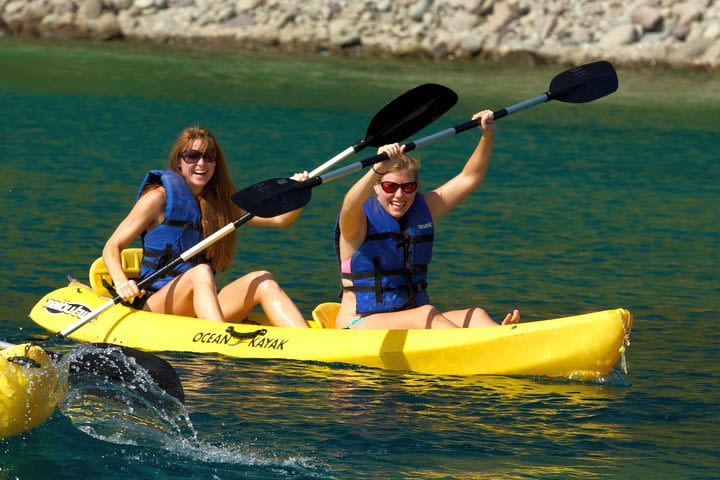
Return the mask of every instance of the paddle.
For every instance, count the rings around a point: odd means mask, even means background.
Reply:
[[[378,146],[399,141],[427,126],[450,109],[457,101],[457,95],[446,87],[435,84],[424,84],[408,91],[392,101],[380,110],[371,121],[365,137],[312,172],[324,171],[348,156],[368,146]],[[177,258],[138,283],[138,287],[142,289],[173,270],[179,265],[204,250],[252,219],[255,215],[249,212],[206,238],[183,253]],[[120,296],[115,297],[46,340],[54,338],[64,338],[122,300]]]
[[[99,350],[85,352],[80,356],[74,358],[70,365],[70,371],[76,373],[89,372],[99,377],[127,383],[137,373],[123,363],[119,362],[108,354],[104,354],[102,350],[119,349],[121,353],[127,357],[132,358],[147,371],[155,383],[168,394],[176,398],[183,403],[185,399],[183,387],[177,373],[169,363],[157,356],[128,347],[102,343],[93,345]],[[46,350],[51,359],[56,362],[61,360],[63,354]],[[0,349],[14,347],[15,344],[0,341]]]
[[[368,146],[379,147],[388,143],[398,142],[419,131],[447,112],[457,101],[457,95],[451,90],[441,85],[429,83],[411,89],[387,104],[374,116],[369,125],[365,137],[326,162],[309,173],[309,177],[313,177],[326,171],[336,164]]]
[[[305,206],[311,200],[311,189],[317,186],[374,164],[388,157],[384,154],[379,154],[320,176],[314,176],[301,183],[287,178],[276,178],[263,181],[235,193],[231,198],[234,203],[246,211],[262,217],[273,217]],[[521,110],[553,100],[569,103],[585,103],[609,95],[618,89],[618,81],[616,73],[612,65],[604,60],[569,69],[559,74],[552,80],[547,92],[527,100],[501,109],[493,113],[495,121]],[[449,136],[463,132],[479,125],[480,119],[467,122],[406,144],[405,153]]]

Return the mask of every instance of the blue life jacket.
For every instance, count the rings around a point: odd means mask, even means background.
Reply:
[[[427,269],[431,261],[434,238],[434,226],[430,212],[422,195],[418,193],[411,207],[399,222],[388,213],[374,196],[369,197],[362,206],[367,218],[367,234],[364,242],[351,258],[351,273],[341,273],[342,278],[352,280],[353,286],[344,288],[356,293],[356,313],[363,315],[375,313],[405,310],[430,303],[427,291]],[[339,255],[339,241],[340,235],[339,224],[335,226],[335,245],[338,262],[342,262]]]
[[[201,222],[201,212],[196,200],[185,180],[178,174],[172,171],[158,170],[152,170],[147,173],[139,190],[136,202],[142,194],[146,186],[161,183],[165,190],[166,202],[164,221],[152,230],[143,232],[141,236],[143,247],[143,255],[140,273],[140,280],[146,278],[164,266],[176,259],[187,250],[203,240],[203,234]],[[145,287],[149,292],[156,292],[178,275],[186,271],[197,264],[206,262],[205,256],[201,253],[175,267],[164,276],[157,279],[151,284]]]

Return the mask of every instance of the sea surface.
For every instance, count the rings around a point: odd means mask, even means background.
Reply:
[[[720,470],[720,199],[720,78],[717,73],[621,70],[619,92],[586,105],[549,102],[499,120],[492,165],[482,187],[439,223],[430,291],[434,303],[446,309],[480,304],[497,319],[517,307],[526,322],[624,306],[636,316],[624,374],[619,368],[599,383],[541,378],[433,376],[336,365],[162,353],[180,375],[187,397],[186,405],[136,409],[87,397],[76,387],[47,423],[20,436],[0,441],[0,479],[83,479],[386,478],[390,479],[553,478],[718,478]],[[128,44],[45,43],[0,39],[0,145],[4,163],[0,183],[0,340],[15,342],[47,334],[27,317],[42,295],[67,283],[66,274],[85,282],[88,267],[131,206],[146,169],[161,168],[176,134],[185,126],[199,123],[212,129],[224,148],[237,187],[314,168],[363,137],[373,115],[389,100],[421,83],[436,82],[454,89],[461,99],[450,112],[412,139],[459,124],[484,107],[495,110],[541,94],[564,67],[247,54],[238,50],[153,47]],[[358,173],[313,189],[312,199],[295,225],[279,230],[241,227],[235,264],[218,278],[220,285],[249,270],[269,269],[308,317],[315,304],[336,299],[337,281],[331,230],[343,195]],[[416,151],[423,164],[421,188],[432,189],[458,172],[480,136],[475,129]],[[56,346],[66,352],[77,345],[67,341]]]

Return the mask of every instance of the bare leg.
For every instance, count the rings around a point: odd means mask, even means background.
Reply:
[[[275,280],[270,272],[264,271],[256,271],[239,278],[222,289],[218,295],[221,307],[227,321],[234,322],[240,321],[246,317],[255,305],[261,305],[270,323],[275,326],[302,328],[309,327],[297,307]]]
[[[396,312],[381,313],[368,315],[351,327],[353,329],[413,329],[479,327],[498,325],[482,308],[474,308],[442,312],[430,304],[417,308]],[[336,328],[343,328],[360,316],[356,314],[356,298],[353,292],[344,289],[341,306],[336,319]],[[512,314],[508,314],[502,324],[520,322],[520,313],[517,309]]]
[[[149,298],[144,308],[152,312],[173,314],[201,318],[216,321],[224,321],[224,317],[219,303],[213,274],[209,265],[202,264],[191,268],[174,279]]]
[[[359,322],[350,328],[354,329],[418,329],[441,328],[458,328],[455,324],[449,320],[437,309],[430,305],[426,305],[412,309],[396,312],[381,313],[369,315],[364,318]],[[342,328],[350,322],[354,318],[338,319],[338,328]],[[357,314],[353,317],[357,319]]]
[[[499,325],[482,308],[473,308],[443,312],[443,315],[458,326],[465,328],[474,328],[479,327],[494,326]],[[519,323],[520,319],[520,312],[515,309],[512,313],[508,313],[502,323],[503,325]]]

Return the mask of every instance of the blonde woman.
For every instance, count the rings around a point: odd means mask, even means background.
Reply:
[[[235,234],[228,235],[140,291],[136,281],[128,278],[121,266],[121,251],[141,235],[143,246],[143,257],[140,278],[145,278],[180,256],[183,252],[245,213],[229,201],[236,188],[230,179],[224,154],[214,135],[207,129],[193,125],[181,131],[168,157],[169,169],[149,171],[140,188],[135,205],[108,240],[103,251],[103,258],[119,296],[126,301],[134,300],[134,307],[153,312],[197,317],[215,321],[238,322],[245,318],[255,305],[261,305],[271,325],[303,328],[307,325],[298,309],[268,271],[255,271],[240,277],[217,292],[214,275],[216,270],[226,270],[232,262],[235,250]],[[300,214],[300,209],[271,218],[254,217],[247,224],[268,227],[285,227],[293,223]],[[304,174],[295,174],[294,179],[303,180],[308,176]]]
[[[339,216],[335,234],[335,246],[340,267],[343,292],[341,306],[336,319],[337,328],[368,329],[405,329],[479,327],[498,325],[482,308],[474,307],[442,312],[431,304],[427,291],[427,270],[431,259],[434,236],[434,223],[453,209],[482,183],[489,165],[496,128],[491,111],[485,110],[474,115],[473,119],[481,119],[482,138],[460,173],[439,187],[424,194],[418,193],[418,177],[419,161],[403,152],[404,148],[397,144],[385,145],[379,149],[379,153],[385,153],[389,158],[374,165],[346,194]],[[503,324],[520,322],[520,312],[515,310],[502,319]]]

